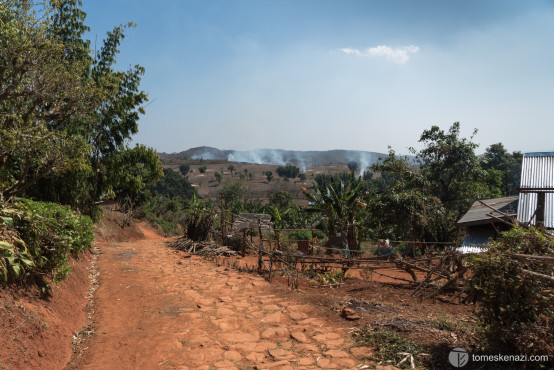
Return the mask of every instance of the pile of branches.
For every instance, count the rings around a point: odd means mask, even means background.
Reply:
[[[235,251],[231,250],[225,246],[223,246],[211,241],[202,241],[200,242],[194,241],[186,237],[182,237],[168,243],[168,247],[191,254],[200,255],[208,257],[223,256],[232,256],[237,255]]]
[[[455,295],[453,299],[457,297],[461,299],[461,295],[465,293],[465,297],[462,302],[474,301],[474,290],[470,287],[469,278],[469,265],[464,261],[465,256],[454,250],[443,254],[438,263],[431,267],[423,268],[404,262],[403,268],[418,268],[416,270],[428,272],[423,281],[419,284],[412,294],[414,296],[432,298],[436,297],[439,293],[455,292]],[[404,261],[399,261],[398,264],[402,264]],[[425,288],[431,288],[430,292]]]

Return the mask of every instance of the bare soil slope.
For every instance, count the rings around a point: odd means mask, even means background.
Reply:
[[[27,290],[21,287],[9,287],[5,289],[0,289],[0,369],[62,369],[72,356],[72,338],[86,322],[87,314],[85,297],[89,288],[89,268],[92,254],[86,254],[77,259],[73,259],[70,263],[72,270],[68,278],[58,284],[51,283],[53,288],[50,297],[41,300],[37,288],[33,286]]]
[[[70,261],[71,272],[67,278],[58,284],[51,282],[52,290],[49,296],[41,298],[40,292],[36,286],[10,286],[4,289],[0,287],[0,369],[63,369],[70,360],[73,354],[72,342],[87,321],[87,317],[90,312],[86,297],[91,287],[91,262],[95,259],[94,250],[83,254],[77,258]],[[103,240],[124,240],[139,239],[144,237],[141,230],[133,224],[125,226],[124,214],[107,210],[104,213],[104,220],[95,226],[96,241]]]

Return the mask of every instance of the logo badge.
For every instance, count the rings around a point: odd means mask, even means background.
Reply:
[[[454,348],[449,354],[449,360],[452,365],[457,368],[464,367],[462,366],[468,365],[467,364],[469,360],[469,355],[466,350],[465,350],[461,348]]]

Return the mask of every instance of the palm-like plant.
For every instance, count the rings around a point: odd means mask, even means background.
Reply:
[[[346,183],[342,180],[336,181],[333,177],[328,184],[320,186],[313,185],[313,193],[304,192],[307,199],[311,201],[314,208],[326,216],[328,220],[328,227],[329,233],[334,233],[338,231],[347,233],[347,241],[350,249],[357,249],[356,234],[356,217],[362,205],[361,200],[363,193],[360,187],[361,182],[361,178],[355,179],[353,172]]]
[[[208,201],[197,199],[196,194],[194,194],[186,210],[185,217],[183,223],[185,230],[185,235],[189,238],[195,241],[204,241],[209,239],[213,226],[215,216],[213,211],[212,204]]]

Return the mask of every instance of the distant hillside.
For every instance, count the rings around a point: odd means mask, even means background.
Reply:
[[[190,149],[177,153],[158,153],[161,158],[174,159],[194,159],[217,160],[227,160],[227,157],[234,151],[228,150],[220,150],[216,148],[204,146],[199,147],[191,148]]]
[[[216,160],[223,160],[240,163],[260,164],[283,165],[290,163],[294,164],[304,169],[309,168],[318,167],[325,164],[344,164],[353,161],[358,162],[362,169],[367,167],[377,162],[380,157],[385,157],[387,154],[374,152],[349,150],[309,151],[298,151],[275,149],[256,149],[245,151],[222,150],[211,147],[202,146],[171,154],[163,153],[158,153],[162,159],[193,159]]]

